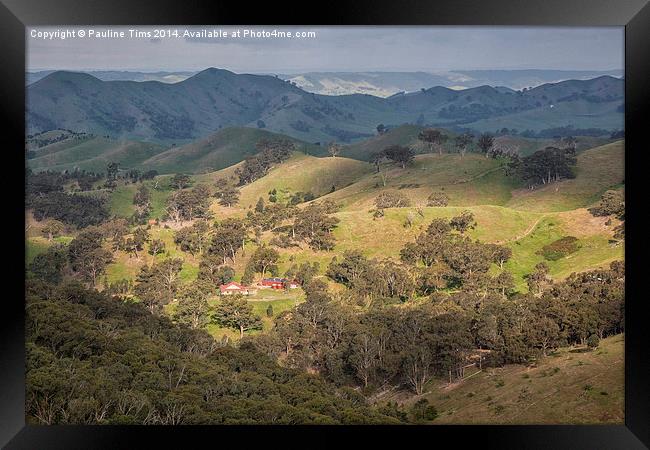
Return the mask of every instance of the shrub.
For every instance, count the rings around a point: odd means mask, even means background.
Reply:
[[[411,409],[411,415],[414,422],[432,421],[438,417],[438,413],[436,409],[433,405],[430,405],[428,399],[420,399],[415,403]]]
[[[403,194],[398,192],[382,192],[375,200],[375,204],[377,208],[381,209],[388,208],[392,208],[409,207],[410,203],[409,199]]]
[[[434,192],[428,197],[427,202],[427,206],[434,207],[446,207],[449,202],[449,197],[445,193],[441,192]]]
[[[588,347],[593,348],[594,348],[598,347],[599,343],[599,337],[595,334],[593,334],[588,337],[587,342]]]
[[[576,252],[579,248],[578,239],[572,236],[566,236],[547,245],[537,252],[537,254],[542,255],[546,260],[555,261],[567,256],[572,253]]]

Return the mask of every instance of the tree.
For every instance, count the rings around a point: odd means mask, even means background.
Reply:
[[[243,249],[247,234],[247,230],[244,220],[233,218],[228,218],[216,224],[209,248],[208,253],[221,256],[224,264],[230,259],[234,264],[237,251],[241,248]]]
[[[232,294],[234,295],[223,296],[217,305],[211,317],[211,321],[216,324],[230,328],[238,329],[240,333],[240,338],[243,338],[244,332],[250,330],[262,329],[262,321],[260,317],[254,314],[252,305],[247,302],[240,294]]]
[[[479,136],[477,143],[478,146],[487,158],[489,156],[490,152],[494,145],[494,137],[488,133],[484,133]]]
[[[535,267],[533,272],[529,274],[525,275],[529,290],[533,294],[540,294],[544,289],[547,286],[552,282],[547,276],[550,270],[547,264],[543,262],[539,262]]]
[[[209,321],[208,312],[209,311],[208,298],[210,294],[214,289],[210,283],[200,279],[182,287],[179,291],[177,296],[178,304],[174,312],[174,317],[178,322],[187,324],[190,328],[195,329],[203,328]]]
[[[334,142],[331,142],[328,146],[328,152],[333,158],[337,156],[341,151],[342,149],[340,145]]]
[[[558,181],[562,178],[575,178],[574,169],[577,163],[575,154],[575,150],[567,149],[561,149],[553,147],[548,147],[544,149],[536,151],[532,155],[522,158],[518,168],[522,179],[527,180],[532,187],[538,180],[543,184],[547,184]]]
[[[102,248],[97,248],[85,253],[84,253],[80,260],[77,261],[77,269],[86,280],[90,281],[93,288],[96,284],[97,278],[105,271],[106,267],[112,260],[112,255],[109,251]]]
[[[109,162],[106,169],[107,175],[107,179],[111,180],[115,180],[117,176],[119,164],[114,162]]]
[[[265,203],[263,198],[261,197],[260,197],[257,202],[255,207],[255,211],[258,213],[263,213],[265,208]]]
[[[199,269],[198,278],[204,280],[208,281],[216,285],[226,284],[234,278],[235,272],[233,268],[228,266],[223,265],[223,261],[218,255],[210,254],[206,254],[201,260],[199,264]]]
[[[134,218],[137,223],[144,223],[149,216],[151,212],[152,208],[151,203],[151,195],[149,190],[144,184],[140,184],[134,195],[133,202],[135,209]]]
[[[154,239],[150,242],[149,246],[149,250],[148,253],[153,256],[152,257],[152,264],[155,259],[156,256],[165,252],[165,242],[160,239]]]
[[[624,220],[625,206],[625,200],[623,191],[611,190],[607,190],[602,196],[597,206],[589,209],[590,213],[595,216],[614,216],[620,220]]]
[[[171,180],[171,185],[177,190],[181,190],[185,188],[189,187],[191,180],[190,176],[186,174],[178,173],[174,175],[174,176]]]
[[[467,230],[475,228],[476,224],[473,213],[467,210],[462,212],[459,216],[453,217],[450,221],[450,226],[458,231],[463,235]]]
[[[274,249],[266,246],[262,246],[257,248],[251,257],[249,263],[256,273],[261,273],[263,279],[268,269],[273,269],[277,270],[276,264],[279,260],[280,256],[278,252]]]
[[[369,157],[369,161],[375,166],[377,174],[378,173],[380,172],[380,167],[381,161],[385,158],[385,154],[382,152],[372,152]],[[385,187],[385,182],[384,185]]]
[[[326,203],[312,203],[297,213],[294,222],[292,231],[293,237],[307,241],[310,247],[315,250],[330,250],[334,248],[335,243],[335,239],[332,232],[340,220],[338,218],[329,216],[330,208]]]
[[[449,201],[449,197],[443,192],[433,192],[427,199],[427,206],[440,207],[446,207]]]
[[[48,248],[45,252],[36,255],[28,267],[29,270],[34,276],[50,283],[57,283],[61,281],[62,275],[68,261],[68,250],[64,244],[54,244]]]
[[[53,238],[58,236],[62,233],[66,226],[61,222],[55,219],[49,219],[41,229],[41,232],[48,237],[48,242],[52,240]]]
[[[378,134],[380,135],[384,134],[387,130],[386,126],[382,123],[380,123],[376,128]]]
[[[458,151],[461,155],[463,158],[469,146],[472,144],[474,137],[471,133],[464,133],[457,136],[454,141],[455,146]]]
[[[150,241],[150,235],[146,229],[140,228],[136,228],[133,233],[132,237],[127,239],[124,244],[124,247],[127,252],[133,253],[136,258],[138,258],[138,252],[143,250],[146,243]]]
[[[397,145],[392,145],[383,150],[385,157],[394,162],[399,164],[404,169],[407,163],[411,163],[414,158],[414,154],[413,150],[408,147]]]
[[[192,220],[198,218],[210,218],[209,205],[210,207],[209,192],[207,186],[203,185],[198,185],[191,189],[177,191],[171,194],[167,201],[167,216],[173,221],[182,223],[183,220]]]
[[[488,251],[490,252],[492,262],[499,265],[500,268],[503,269],[503,264],[509,260],[512,256],[512,250],[508,247],[500,245],[494,244],[487,244]]]
[[[239,202],[240,192],[237,188],[226,183],[227,184],[218,184],[214,195],[218,200],[220,205],[224,206],[231,207]]]
[[[212,232],[208,223],[206,220],[199,220],[190,226],[179,229],[174,236],[174,241],[182,251],[191,253],[192,255],[201,254],[207,248]]]
[[[386,191],[381,193],[376,197],[374,202],[376,207],[379,209],[392,208],[400,208],[407,207],[411,206],[410,200],[405,195],[400,192],[394,191]]]
[[[167,291],[170,298],[174,295],[177,289],[177,285],[183,264],[183,260],[179,258],[168,258],[159,263],[155,267],[156,273],[162,284]]]
[[[442,134],[439,130],[429,128],[422,131],[418,134],[418,139],[423,142],[426,143],[429,149],[429,153],[432,153],[435,148],[438,148],[439,154],[442,155],[442,144],[446,141],[448,137]]]

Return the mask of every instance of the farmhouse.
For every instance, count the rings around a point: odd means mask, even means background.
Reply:
[[[284,289],[286,284],[288,284],[289,289],[294,289],[299,287],[299,283],[294,280],[290,281],[285,278],[280,278],[274,277],[276,278],[266,278],[261,281],[260,285],[264,288],[280,289]]]
[[[256,289],[243,285],[233,281],[226,284],[220,285],[220,295],[230,295],[239,293],[245,295],[253,295],[257,292]]]

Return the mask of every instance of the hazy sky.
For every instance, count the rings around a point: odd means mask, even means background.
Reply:
[[[600,70],[623,69],[624,31],[622,27],[579,28],[529,27],[282,27],[224,27],[218,26],[188,27],[176,26],[155,28],[178,30],[179,36],[156,39],[152,37],[131,38],[128,29],[153,33],[154,27],[134,27],[31,27],[27,31],[27,67],[29,71],[45,69],[78,70],[198,71],[212,66],[242,73],[290,73],[316,71],[436,71],[468,69],[523,69],[527,68],[581,70]],[[315,32],[316,38],[260,38],[244,37],[244,30],[291,31]],[[228,31],[229,36],[224,38],[182,38],[185,29],[195,32],[203,29]],[[33,32],[52,32],[57,30],[84,31],[86,36],[46,39],[31,36]],[[123,31],[126,37],[88,38],[90,29],[97,31]],[[231,33],[238,29],[242,31],[239,37],[232,37]]]

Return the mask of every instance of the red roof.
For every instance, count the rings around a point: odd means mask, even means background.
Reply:
[[[220,285],[220,291],[223,292],[227,291],[244,290],[248,289],[248,288],[236,282],[232,281],[228,283],[223,285]]]

